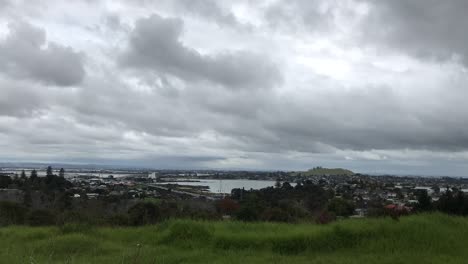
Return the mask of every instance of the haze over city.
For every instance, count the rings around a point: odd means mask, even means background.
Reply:
[[[349,168],[355,172],[434,175],[468,176],[468,90],[467,1],[379,1],[363,0],[325,1],[321,0],[267,1],[164,0],[154,1],[24,1],[0,0],[0,159],[5,162],[78,163],[179,169],[183,168],[277,170],[303,170],[318,166]]]

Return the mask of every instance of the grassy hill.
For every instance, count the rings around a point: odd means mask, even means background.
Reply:
[[[200,222],[181,220],[170,221],[154,226],[130,228],[96,228],[69,225],[61,228],[53,227],[10,227],[0,228],[0,258],[2,263],[245,263],[466,263],[468,256],[468,219],[438,214],[403,217],[399,222],[389,219],[366,219],[346,220],[328,225],[302,224],[249,223],[233,222]]]
[[[327,168],[317,167],[315,168],[314,168],[304,172],[295,172],[294,175],[298,175],[299,173],[304,176],[313,176],[332,175],[352,175],[355,173],[351,171],[346,169],[338,168]]]

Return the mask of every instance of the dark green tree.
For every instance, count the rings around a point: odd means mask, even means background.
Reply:
[[[0,176],[0,188],[8,188],[11,183],[12,185],[12,179],[8,176]]]
[[[153,224],[160,220],[161,218],[160,210],[158,206],[156,204],[148,202],[141,202],[143,203],[139,203],[132,207],[128,210],[129,222],[132,225],[138,225]]]
[[[26,175],[25,170],[22,170],[20,178],[22,179],[20,180],[24,180],[22,181],[26,180]]]
[[[33,181],[33,183],[37,181],[38,177],[37,171],[34,169],[31,171],[31,174],[30,179],[32,183]]]
[[[24,186],[23,202],[24,206],[29,207],[33,206],[32,205],[32,195],[31,184],[30,182],[26,182]]]
[[[48,166],[47,169],[46,176],[52,176],[53,174],[53,170],[51,166]]]
[[[24,223],[25,215],[27,211],[24,207],[16,203],[11,202],[7,201],[0,201],[0,225],[4,226],[5,225],[20,225]]]
[[[432,202],[431,198],[428,194],[426,190],[422,190],[418,192],[417,197],[418,202],[417,207],[418,210],[423,211],[427,211],[432,210]]]
[[[32,226],[48,226],[56,224],[56,215],[51,212],[52,211],[46,210],[34,210],[29,213],[26,218],[27,223]]]
[[[354,212],[355,207],[353,202],[351,201],[340,198],[334,198],[329,202],[328,209],[328,210],[334,213],[338,216],[349,216],[353,214]]]
[[[64,168],[61,168],[59,172],[59,177],[63,177],[62,178],[65,176],[65,172]]]
[[[275,187],[278,188],[282,187],[281,186],[281,182],[279,178],[277,178],[275,183]]]

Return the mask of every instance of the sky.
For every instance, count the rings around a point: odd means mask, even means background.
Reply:
[[[396,0],[392,1],[360,0],[237,0],[164,0],[106,1],[76,0],[70,1],[46,0],[28,1],[0,0],[0,160],[6,162],[57,162],[125,165],[156,168],[197,169],[303,170],[317,166],[349,168],[357,172],[434,175],[468,176],[468,33],[468,0]]]

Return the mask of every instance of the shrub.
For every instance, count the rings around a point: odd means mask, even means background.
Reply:
[[[219,212],[223,214],[231,215],[235,213],[239,210],[240,206],[236,201],[229,198],[225,198],[223,199],[218,201],[216,206]]]
[[[354,212],[355,207],[353,202],[340,198],[335,198],[331,199],[328,205],[328,210],[335,213],[338,216],[349,216],[353,214]]]
[[[201,241],[206,242],[212,239],[212,231],[202,224],[195,222],[191,222],[175,221],[169,228],[169,233],[165,236],[164,241],[167,242],[178,242],[197,241]]]
[[[129,223],[132,225],[138,225],[153,224],[157,222],[162,219],[159,207],[156,204],[148,202],[142,202],[144,203],[139,203],[132,207],[128,210]]]
[[[336,220],[336,216],[331,212],[326,211],[322,211],[316,219],[316,222],[319,224],[327,224]]]
[[[288,212],[280,208],[274,207],[276,208],[266,209],[262,215],[262,220],[268,221],[279,222],[290,222],[296,220],[288,214]]]
[[[35,210],[30,212],[27,218],[27,223],[32,226],[38,226],[55,225],[56,223],[56,218],[54,214],[48,210]]]
[[[111,225],[120,226],[124,226],[129,224],[129,219],[128,215],[122,214],[116,214],[108,217],[106,222]]]
[[[236,215],[237,219],[243,221],[255,221],[259,220],[259,214],[257,210],[251,206],[243,206],[241,208]]]
[[[67,224],[60,226],[59,230],[61,234],[81,233],[82,234],[88,233],[92,231],[93,230],[93,226],[87,224],[79,223],[67,223]]]
[[[6,201],[2,201],[1,203],[0,201],[0,225],[17,225],[24,224],[24,222],[27,210],[26,208],[16,203]]]

